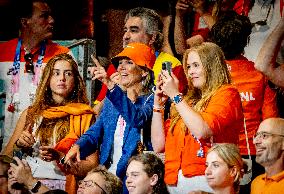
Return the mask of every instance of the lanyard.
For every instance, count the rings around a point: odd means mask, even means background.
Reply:
[[[19,89],[20,71],[20,59],[21,53],[22,39],[20,38],[19,37],[16,49],[16,51],[13,64],[12,66],[7,73],[8,75],[12,75],[11,82],[10,92],[11,94],[11,104],[13,104],[14,98],[13,100],[14,94],[18,93]],[[35,67],[35,74],[34,74],[32,79],[33,81],[33,85],[37,86],[39,77],[40,71],[45,53],[46,47],[46,41],[42,41],[40,44],[40,48],[38,58]],[[14,111],[9,111],[12,112]]]
[[[16,49],[16,53],[14,59],[13,66],[10,70],[9,68],[8,74],[10,74],[15,75],[19,73],[20,69],[20,58],[21,52],[22,40],[23,39],[19,38]],[[46,47],[46,42],[44,41],[42,41],[40,45],[40,49],[39,54],[36,65],[36,67],[41,67],[45,53]]]

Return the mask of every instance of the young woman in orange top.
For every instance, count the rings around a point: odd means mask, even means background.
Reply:
[[[205,157],[206,153],[213,143],[220,143],[224,142],[238,144],[238,138],[239,130],[243,128],[243,116],[240,97],[238,92],[231,84],[230,75],[227,68],[222,50],[215,43],[203,43],[186,51],[184,55],[183,66],[191,87],[186,95],[182,96],[178,91],[178,81],[175,76],[167,71],[162,70],[156,86],[154,102],[151,132],[151,138],[154,151],[159,152],[165,151],[165,181],[168,185],[170,193],[187,193],[191,191],[198,190],[212,192],[206,181],[204,174],[205,168]],[[170,118],[164,122],[163,118],[163,103],[168,96],[173,102],[171,107]]]

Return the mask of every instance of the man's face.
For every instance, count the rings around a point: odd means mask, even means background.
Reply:
[[[33,13],[31,17],[27,19],[27,27],[32,35],[37,37],[38,38],[43,40],[45,39],[49,39],[51,38],[53,34],[54,20],[52,16],[51,15],[51,11],[49,7],[46,3],[40,2],[34,2],[33,5]]]
[[[143,44],[149,45],[150,39],[151,41],[151,37],[150,35],[146,33],[146,30],[140,17],[130,17],[126,22],[124,28],[123,44],[123,48],[125,48],[129,43],[136,42],[145,43]]]
[[[256,148],[256,162],[257,162],[263,166],[270,166],[280,159],[283,154],[283,144],[284,138],[281,133],[281,130],[278,128],[273,126],[272,122],[268,120],[264,120],[260,125],[257,134],[253,142],[255,144]],[[274,134],[279,134],[277,135]]]

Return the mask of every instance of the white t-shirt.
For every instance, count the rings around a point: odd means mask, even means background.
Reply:
[[[267,19],[267,26],[261,26],[255,25],[252,30],[249,43],[245,48],[245,57],[254,62],[264,42],[268,36],[279,22],[281,17],[280,14],[280,0],[275,0],[275,4],[271,6],[271,9]],[[269,6],[263,6],[257,1],[255,1],[254,5],[249,13],[249,18],[252,24],[253,23],[254,23],[261,20],[265,20],[269,10]]]
[[[112,163],[108,170],[112,173],[116,175],[117,165],[122,155],[122,150],[123,142],[124,132],[126,127],[126,123],[122,116],[120,115],[118,119],[116,128],[114,136],[113,152],[112,155]]]

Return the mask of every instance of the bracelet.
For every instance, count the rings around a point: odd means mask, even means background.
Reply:
[[[153,108],[153,112],[162,113],[164,112],[164,109],[157,109]]]
[[[165,108],[164,106],[160,107],[158,107],[154,105],[153,106],[153,112],[163,113]]]

